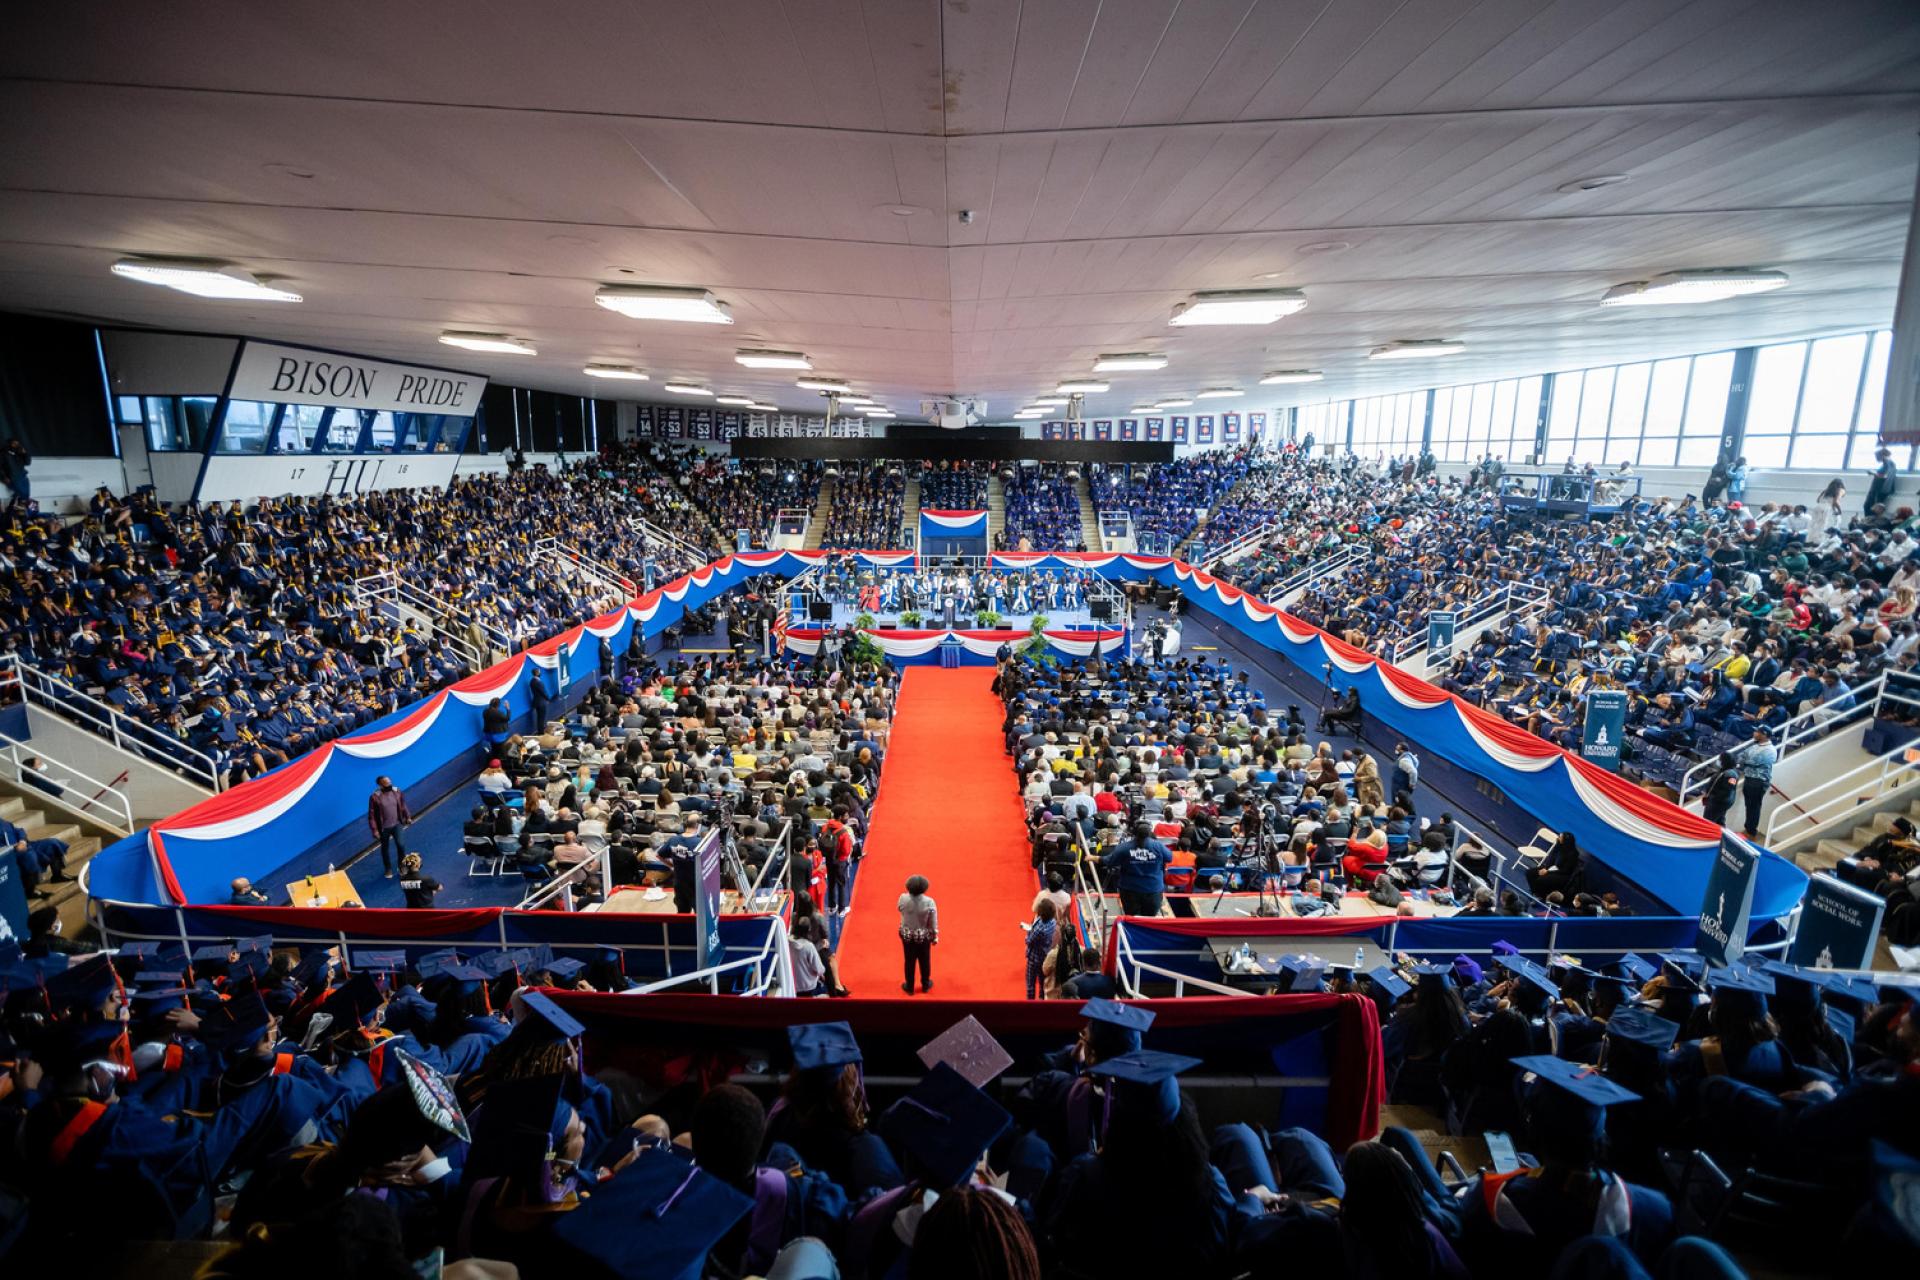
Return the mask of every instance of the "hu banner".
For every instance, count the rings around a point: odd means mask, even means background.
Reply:
[[[1171,417],[1171,440],[1175,443],[1189,443],[1189,418],[1182,416]]]
[[[1622,761],[1621,749],[1629,696],[1622,690],[1597,690],[1588,694],[1584,721],[1581,758],[1614,772],[1620,772]]]
[[[1048,440],[1065,440],[1065,423],[1060,421],[1047,421],[1042,423],[1042,438]]]
[[[1728,832],[1723,832],[1720,850],[1711,871],[1699,915],[1694,949],[1699,950],[1712,964],[1724,966],[1737,961],[1743,953],[1748,931],[1759,861],[1759,853],[1744,840]]]
[[[1165,440],[1165,420],[1161,418],[1149,417],[1144,420],[1144,440],[1151,442],[1156,442]]]
[[[1250,441],[1259,442],[1264,437],[1267,423],[1267,415],[1263,412],[1257,412],[1248,414],[1248,436]]]
[[[1221,416],[1221,430],[1223,443],[1238,443],[1241,437],[1242,419],[1239,413],[1226,413]]]
[[[1430,670],[1435,663],[1445,663],[1450,661],[1456,626],[1456,613],[1452,611],[1434,611],[1429,614],[1428,651],[1428,665]]]
[[[1113,437],[1113,420],[1093,420],[1093,438],[1098,441],[1111,441]]]

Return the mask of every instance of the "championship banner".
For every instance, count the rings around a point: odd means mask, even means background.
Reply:
[[[1213,444],[1215,439],[1215,418],[1211,415],[1200,415],[1195,418],[1195,442],[1201,444]]]
[[[1139,421],[1131,418],[1118,420],[1119,439],[1123,441],[1135,441],[1139,438],[1138,433]]]
[[[721,898],[722,843],[721,832],[712,830],[695,851],[696,882],[695,905],[696,929],[700,942],[700,968],[710,968],[723,963],[724,953],[719,927]]]
[[[713,416],[712,411],[704,408],[695,408],[690,411],[688,416],[690,437],[696,439],[709,440],[715,437]]]
[[[1427,643],[1429,669],[1435,661],[1445,662],[1451,659],[1456,623],[1456,613],[1452,611],[1435,611],[1430,613]]]
[[[668,405],[659,407],[659,436],[669,439],[685,439],[685,410],[679,406]]]
[[[1111,441],[1113,437],[1113,420],[1093,420],[1093,438],[1098,441]]]
[[[1267,423],[1267,415],[1262,411],[1248,414],[1248,435],[1250,441],[1258,442],[1264,437]]]
[[[1584,721],[1581,754],[1582,758],[1616,773],[1620,771],[1622,763],[1621,750],[1629,697],[1624,690],[1597,690],[1588,694]]]
[[[1719,852],[1711,869],[1699,914],[1694,949],[1698,950],[1714,965],[1724,966],[1737,961],[1743,952],[1749,927],[1759,856],[1756,850],[1744,840],[1729,832],[1722,835]]]
[[[1175,443],[1187,443],[1189,439],[1189,419],[1184,416],[1173,416],[1171,420],[1171,441]]]
[[[1065,438],[1065,422],[1057,421],[1047,421],[1042,423],[1041,428],[1042,438],[1046,440],[1061,440]]]
[[[736,412],[723,412],[718,414],[719,432],[720,438],[727,440],[737,439],[742,435],[744,427],[742,415]]]
[[[1792,965],[1820,969],[1864,969],[1872,966],[1886,902],[1878,895],[1823,874],[1810,877],[1802,903],[1801,914],[1786,961]]]
[[[1150,416],[1144,420],[1144,439],[1151,442],[1157,442],[1165,439],[1165,419]]]
[[[944,510],[923,508],[920,514],[920,536],[923,546],[930,540],[936,541],[954,538],[983,538],[987,535],[988,513],[984,510]]]
[[[1223,441],[1229,443],[1237,443],[1241,437],[1241,416],[1237,413],[1226,413],[1221,416],[1221,432]]]

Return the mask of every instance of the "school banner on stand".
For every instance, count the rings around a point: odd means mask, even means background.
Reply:
[[[29,935],[27,900],[18,865],[19,854],[11,849],[0,849],[0,943],[12,940],[24,942]]]
[[[1872,965],[1886,903],[1879,895],[1855,887],[1828,875],[1814,875],[1808,882],[1796,931],[1787,957],[1788,963],[1809,968],[1864,969]]]
[[[1736,962],[1742,955],[1749,927],[1759,855],[1747,842],[1731,833],[1723,833],[1717,858],[1710,872],[1698,919],[1695,946],[1712,964],[1722,966]]]
[[[1620,771],[1622,762],[1621,750],[1629,695],[1623,690],[1597,690],[1588,694],[1583,729],[1581,756],[1586,760],[1616,773]]]
[[[1429,670],[1436,663],[1446,663],[1451,659],[1456,623],[1456,613],[1452,611],[1436,611],[1429,614],[1428,649],[1428,662]]]
[[[696,850],[696,884],[695,905],[696,925],[701,947],[700,968],[709,968],[722,963],[725,954],[720,935],[721,877],[723,840],[720,832],[714,830]]]

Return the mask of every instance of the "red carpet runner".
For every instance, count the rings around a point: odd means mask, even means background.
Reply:
[[[903,998],[897,900],[909,875],[924,874],[939,908],[941,941],[932,952],[933,999],[1018,999],[1024,995],[1024,938],[1018,924],[1028,919],[1036,890],[1022,808],[999,728],[1004,712],[990,688],[994,672],[988,667],[937,668],[907,667],[885,761],[882,786],[855,889],[855,900],[840,940],[839,973],[856,998]]]

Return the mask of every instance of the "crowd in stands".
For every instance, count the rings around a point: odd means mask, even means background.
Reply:
[[[1101,511],[1124,509],[1132,514],[1136,547],[1166,555],[1193,534],[1202,515],[1233,490],[1251,467],[1254,454],[1249,450],[1193,454],[1175,461],[1148,466],[1101,466],[1094,471],[1092,485],[1094,505]]]
[[[978,510],[987,508],[988,484],[993,464],[985,462],[946,461],[927,464],[921,473],[920,506],[923,510]]]
[[[862,464],[842,462],[835,465],[836,478],[831,507],[821,546],[865,550],[889,550],[906,546],[902,532],[906,480],[903,468],[897,463]]]
[[[824,475],[824,464],[811,460],[751,461],[738,462],[717,453],[702,460],[689,474],[690,491],[696,493],[709,521],[730,540],[735,530],[747,530],[755,547],[771,545],[777,513],[787,509],[812,514]]]
[[[1078,492],[1065,464],[1046,462],[1034,464],[1013,464],[1002,472],[1006,515],[996,550],[1086,550]]]

